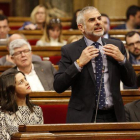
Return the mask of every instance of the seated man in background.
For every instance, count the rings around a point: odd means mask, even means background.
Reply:
[[[107,15],[103,13],[101,15],[102,23],[103,21],[104,33],[103,38],[111,39],[115,39],[121,41],[119,39],[112,37],[111,38],[109,34],[110,26],[110,20],[108,16],[109,15]]]
[[[25,74],[26,78],[30,85],[32,91],[46,91],[53,90],[53,86],[54,76],[55,70],[51,63],[52,62],[46,61],[36,61],[32,62],[32,55],[31,48],[30,44],[23,39],[17,39],[12,41],[11,42],[9,45],[9,50],[11,57],[13,61],[16,65],[16,66],[5,71],[5,72],[1,74],[4,75],[11,72],[16,71],[21,71]]]
[[[133,5],[131,6],[127,9],[126,16],[126,23],[118,26],[113,29],[140,29],[140,7],[135,5]]]
[[[0,58],[0,65],[4,66],[8,66],[15,65],[13,61],[14,60],[12,60],[10,55],[7,55]],[[25,35],[19,34],[14,34],[9,37],[9,41],[8,41],[10,45],[10,42],[16,39],[25,39],[25,40],[27,39],[23,36]],[[42,61],[40,57],[36,55],[33,54],[32,56],[32,60],[33,62],[36,61]],[[7,44],[7,49],[9,52],[9,47]]]
[[[104,29],[104,33],[103,37],[109,39],[107,38],[111,38],[110,37],[108,33],[110,29],[110,20],[108,16],[108,15],[102,13],[101,16],[103,17],[101,17],[103,24]]]
[[[126,121],[129,122],[140,122],[140,112],[139,114],[140,110],[140,100],[137,100],[130,103],[128,103],[123,107],[125,107]],[[140,72],[137,76],[137,83],[138,89],[140,92]]]
[[[126,44],[126,48],[128,51],[128,58],[131,64],[140,64],[140,34],[138,32],[134,31],[131,31],[127,33],[125,37]]]
[[[125,48],[126,47],[127,54],[127,58],[130,62],[130,63],[134,65],[135,64],[140,64],[140,36],[138,32],[134,31],[131,31],[127,33],[125,37],[126,44]],[[128,87],[124,85],[123,88],[126,89],[137,89],[137,85],[135,84],[136,85],[132,87]]]
[[[8,39],[9,37],[8,33],[10,29],[8,23],[8,18],[5,16],[4,15],[0,15],[0,46],[3,46],[8,44]]]

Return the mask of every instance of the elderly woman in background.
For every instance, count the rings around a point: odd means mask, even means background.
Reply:
[[[18,71],[16,72],[10,73],[6,75],[1,76],[0,81],[0,86],[1,102],[0,107],[1,105],[1,110],[0,117],[1,121],[0,124],[2,127],[1,131],[2,137],[1,139],[10,139],[10,136],[15,133],[18,132],[18,126],[21,125],[28,125],[28,124],[32,125],[39,124],[43,124],[43,115],[42,111],[40,107],[32,104],[29,99],[29,94],[31,93],[31,89],[28,82],[27,81],[24,74],[22,72]]]
[[[31,22],[29,22],[29,21],[24,23],[23,26],[18,30],[43,30],[45,25],[45,21],[46,23],[49,19],[48,14],[46,9],[43,5],[40,5],[36,6],[33,10],[31,14]]]
[[[62,27],[61,22],[59,18],[54,18],[50,20],[48,25],[46,22],[46,24],[43,36],[42,36],[41,40],[37,41],[36,45],[39,46],[62,46],[66,44],[67,43],[66,41],[62,39],[62,34],[61,36],[62,31]]]

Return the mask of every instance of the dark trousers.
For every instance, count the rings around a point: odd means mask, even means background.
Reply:
[[[96,121],[97,123],[110,122],[117,122],[117,121],[114,109],[109,109],[111,110],[98,110],[97,115]],[[94,122],[95,118],[95,115],[94,115],[93,114],[92,122]],[[95,114],[95,111],[94,113]]]

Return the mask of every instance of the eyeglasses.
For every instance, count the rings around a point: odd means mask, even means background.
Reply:
[[[140,45],[140,41],[139,41],[132,43],[126,45],[129,47],[134,47],[134,45]]]
[[[49,23],[61,23],[61,20],[58,18],[54,18],[50,20]]]
[[[17,52],[16,52],[11,56],[19,56],[23,53],[26,54],[30,52],[30,49],[25,49],[25,50]]]

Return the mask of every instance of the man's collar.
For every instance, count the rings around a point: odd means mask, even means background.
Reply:
[[[32,63],[32,67],[31,70],[29,74],[34,71],[34,65]],[[20,71],[20,70],[17,66],[17,70]]]
[[[84,40],[85,40],[87,46],[90,46],[95,42],[93,41],[89,39],[84,36]],[[101,38],[101,36],[96,42],[97,42],[103,46],[103,44]]]
[[[109,33],[108,35],[107,33],[103,35],[103,38],[107,38],[108,40],[109,36]]]

